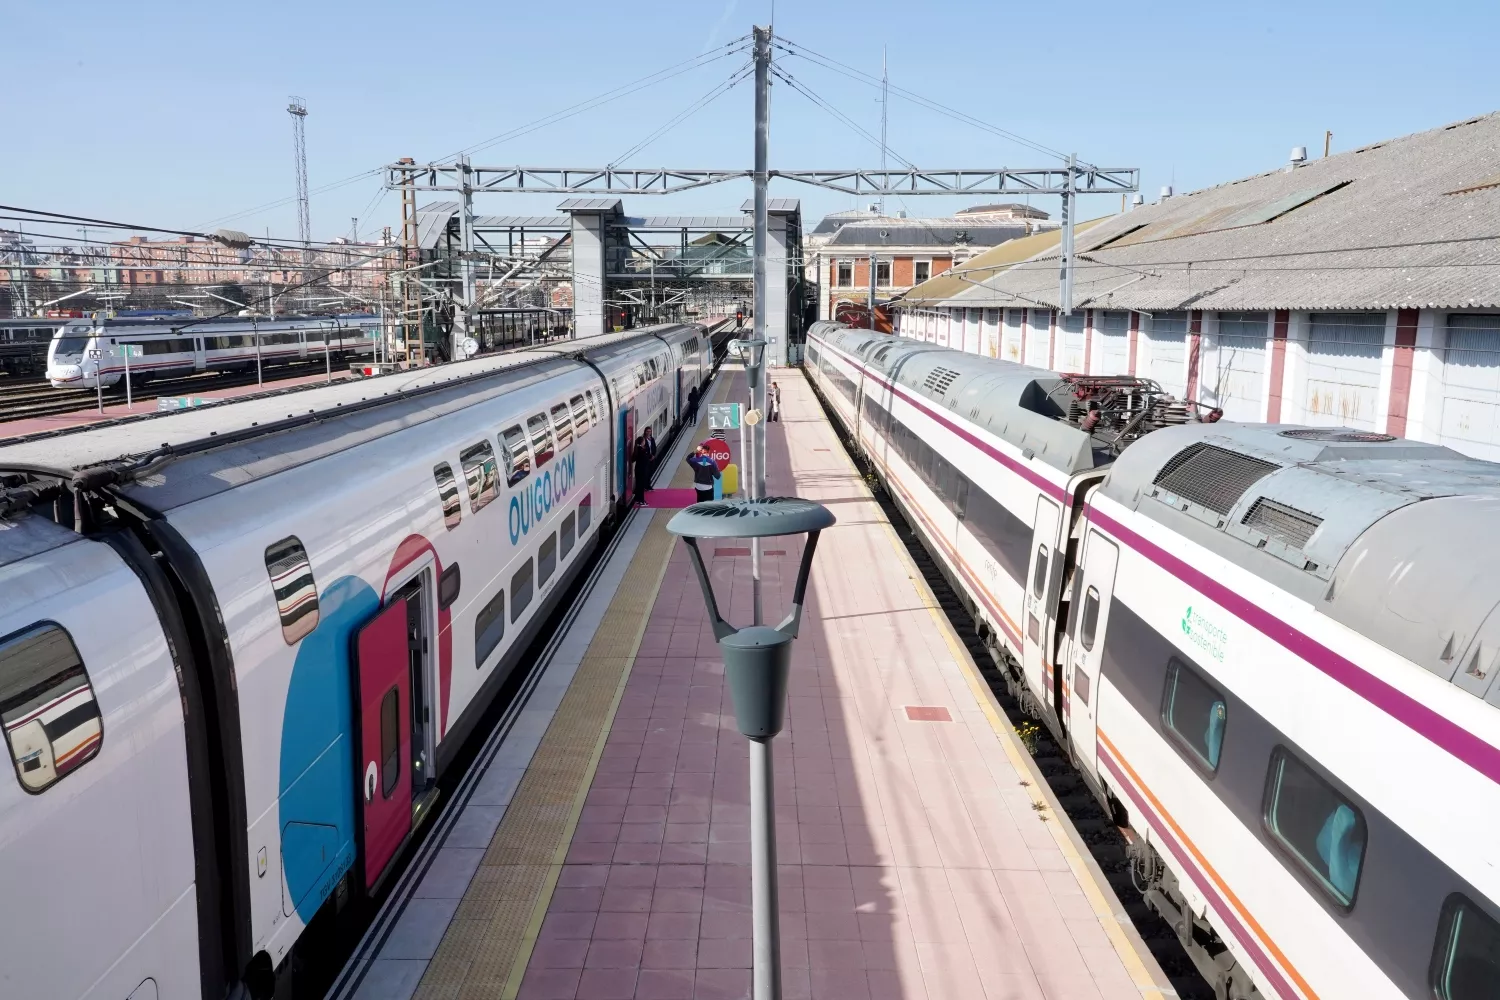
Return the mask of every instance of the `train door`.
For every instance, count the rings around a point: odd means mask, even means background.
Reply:
[[[432,775],[431,720],[427,663],[431,646],[426,622],[425,573],[397,591],[382,610],[359,631],[356,641],[356,665],[360,734],[362,836],[364,859],[364,884],[369,892],[375,891],[413,829],[414,813],[427,797]]]
[[[626,498],[633,496],[633,455],[635,435],[636,416],[634,407],[626,407],[618,414],[619,428],[617,455],[620,489],[618,496]]]
[[[203,371],[207,366],[207,360],[205,346],[205,338],[198,336],[193,336],[190,338],[193,345],[193,369],[196,371]]]
[[[1118,547],[1095,530],[1089,530],[1078,575],[1077,593],[1072,604],[1066,654],[1068,684],[1071,692],[1068,702],[1068,731],[1076,762],[1088,773],[1097,777],[1096,742],[1099,676],[1102,662],[1102,652],[1118,559]]]
[[[1055,679],[1048,649],[1049,637],[1053,635],[1056,603],[1051,592],[1056,586],[1053,582],[1062,557],[1056,550],[1061,511],[1057,502],[1038,496],[1034,521],[1031,555],[1023,609],[1023,669],[1029,685],[1038,694],[1044,707],[1060,717],[1057,707],[1059,694],[1060,678]]]

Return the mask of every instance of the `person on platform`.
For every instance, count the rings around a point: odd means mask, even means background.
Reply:
[[[717,464],[709,454],[706,447],[699,445],[692,456],[687,459],[687,463],[692,467],[697,503],[714,499],[714,484],[721,474]]]
[[[769,420],[775,422],[780,422],[781,416],[781,391],[778,384],[772,381],[769,395],[770,411]]]
[[[647,426],[643,432],[644,442],[648,450],[650,459],[654,466],[658,453],[658,447],[654,435],[654,431],[651,426]]]
[[[695,385],[690,388],[688,396],[685,418],[685,422],[687,426],[692,427],[696,426],[699,401],[699,387]]]
[[[645,494],[649,485],[651,465],[651,454],[647,447],[644,435],[637,435],[631,457],[633,468],[633,480],[634,492],[633,503],[637,506],[645,506]]]

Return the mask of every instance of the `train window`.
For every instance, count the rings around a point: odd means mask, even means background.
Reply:
[[[1100,595],[1096,587],[1090,586],[1085,594],[1081,619],[1080,641],[1086,651],[1091,651],[1095,643],[1100,607]]]
[[[389,799],[397,786],[400,773],[400,749],[399,728],[400,712],[399,685],[393,685],[382,698],[380,710],[381,782],[382,797]]]
[[[1217,771],[1226,723],[1226,704],[1222,695],[1196,672],[1174,657],[1169,662],[1161,710],[1161,718],[1169,735],[1212,773]],[[1095,605],[1097,610],[1097,594],[1090,588],[1095,597]]]
[[[541,544],[537,559],[537,573],[539,585],[547,583],[555,571],[557,564],[557,538],[555,533],[549,535]]]
[[[1366,824],[1359,810],[1326,781],[1284,747],[1277,747],[1272,756],[1263,807],[1263,822],[1273,841],[1343,908],[1348,909],[1353,904],[1366,842]]]
[[[454,563],[443,569],[440,575],[438,587],[439,610],[446,609],[455,603],[460,593],[461,587],[461,571],[458,563]]]
[[[476,668],[480,668],[499,645],[505,634],[505,591],[501,590],[481,608],[476,617],[475,628],[475,660]]]
[[[1047,545],[1039,545],[1036,550],[1032,584],[1032,593],[1035,598],[1040,599],[1044,597],[1047,579],[1049,554]]]
[[[522,566],[512,577],[510,588],[512,604],[510,618],[511,623],[516,622],[531,601],[533,593],[533,565],[532,560],[528,558]]]
[[[547,422],[547,415],[543,413],[538,413],[526,418],[526,429],[531,435],[531,451],[536,457],[536,466],[539,470],[552,456],[552,428]]]
[[[0,640],[0,719],[19,782],[27,792],[40,793],[97,755],[102,745],[102,718],[86,669],[69,634],[57,624],[39,623]]]
[[[578,532],[580,536],[586,534],[591,523],[592,505],[592,499],[591,494],[585,494],[579,502],[578,513]]]
[[[572,445],[573,439],[572,419],[567,403],[560,403],[551,408],[550,413],[555,430],[557,447],[562,450]]]
[[[498,473],[493,449],[488,440],[483,440],[468,447],[459,454],[471,502],[471,508],[476,513],[498,496]]]
[[[530,473],[530,460],[524,432],[518,423],[506,429],[501,434],[502,454],[505,464],[507,485],[513,487]]]
[[[444,462],[434,466],[434,475],[447,529],[452,530],[461,523],[462,508],[457,484],[449,463]]]
[[[1454,893],[1445,903],[1440,920],[1438,936],[1432,962],[1431,985],[1436,1000],[1490,1000],[1500,994],[1500,925],[1461,894]]]
[[[590,423],[588,409],[585,403],[584,396],[580,394],[572,397],[570,401],[576,433],[580,437],[589,429]]]
[[[289,536],[269,546],[265,551],[265,561],[277,606],[284,640],[289,645],[293,645],[316,628],[320,617],[318,595],[314,577],[304,546],[296,536]]]
[[[561,558],[566,558],[574,546],[575,542],[575,515],[572,511],[563,518],[559,531],[560,537]]]

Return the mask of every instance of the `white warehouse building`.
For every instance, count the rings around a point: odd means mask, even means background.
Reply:
[[[1063,317],[1058,308],[1057,233],[1043,233],[1000,246],[911,290],[895,305],[897,334],[1062,372],[1149,377],[1202,413],[1221,408],[1225,419],[1344,426],[1440,443],[1484,459],[1500,460],[1500,117],[1497,113],[1158,202],[1078,227],[1073,314]]]

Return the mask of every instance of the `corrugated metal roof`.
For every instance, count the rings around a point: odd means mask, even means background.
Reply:
[[[581,212],[608,212],[619,213],[622,209],[622,202],[619,198],[596,197],[594,198],[575,198],[567,199],[558,206],[560,211]]]
[[[436,202],[417,208],[417,234],[418,246],[422,249],[433,249],[438,245],[449,222],[461,207],[459,202]]]
[[[544,216],[475,216],[474,223],[476,229],[542,229],[564,231],[571,229],[571,220],[569,216],[561,214]]]
[[[768,214],[791,214],[800,212],[800,200],[795,198],[768,198],[767,204]],[[753,212],[754,208],[753,199],[748,199],[742,205],[741,212]]]
[[[634,229],[682,229],[742,231],[752,226],[753,221],[745,216],[673,216],[651,217],[627,217],[619,220],[619,224]]]
[[[945,303],[997,273],[1058,245],[1061,231],[1053,229],[1011,240],[993,247],[970,259],[961,265],[939,274],[909,290],[900,300],[902,306],[932,306]],[[1106,220],[1102,218],[1078,223],[1075,227],[1075,234],[1085,232]]]
[[[1500,188],[1483,185],[1500,170],[1500,114],[1493,114],[1317,160],[1296,170],[1263,174],[1139,208],[1106,221],[1081,248],[1074,279],[1074,305],[1149,311],[1195,308],[1218,310],[1448,308],[1500,308]],[[1056,248],[953,296],[956,305],[976,306],[1058,302]],[[1308,200],[1301,196],[1310,190],[1324,192]]]

